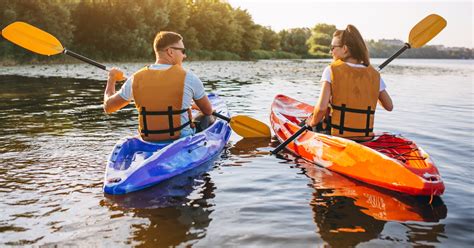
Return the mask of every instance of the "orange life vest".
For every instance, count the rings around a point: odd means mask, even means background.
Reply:
[[[147,141],[160,141],[176,139],[180,137],[180,131],[191,122],[181,124],[181,114],[187,112],[189,109],[182,109],[183,92],[186,73],[182,67],[178,65],[174,65],[166,70],[154,70],[147,67],[144,68],[134,74],[132,89],[135,106],[139,113],[139,132],[142,138]]]
[[[331,102],[331,135],[349,138],[355,140],[366,140],[373,137],[373,128],[375,111],[379,94],[380,82],[380,74],[371,66],[363,68],[349,66],[341,60],[337,60],[331,64],[331,93],[332,97]]]

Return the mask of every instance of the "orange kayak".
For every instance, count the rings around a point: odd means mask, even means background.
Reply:
[[[388,133],[377,133],[373,140],[359,143],[348,139],[309,131],[305,131],[297,138],[286,146],[286,149],[310,162],[363,182],[391,190],[417,196],[426,195],[424,196],[442,195],[445,187],[437,168],[426,152],[425,152],[412,141],[399,135]],[[284,141],[301,128],[298,124],[312,113],[313,106],[299,101],[284,95],[277,95],[272,104],[270,117],[273,130],[280,142]]]

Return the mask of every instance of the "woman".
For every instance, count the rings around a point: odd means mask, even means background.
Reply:
[[[352,25],[348,25],[345,30],[338,30],[333,34],[333,38],[331,44],[331,52],[334,60],[330,65],[326,67],[321,78],[322,88],[318,102],[314,108],[313,115],[309,117],[307,122],[309,126],[314,127],[320,123],[326,115],[330,104],[331,107],[331,117],[326,120],[331,135],[343,137],[359,141],[365,141],[373,138],[373,128],[375,109],[378,101],[385,110],[392,111],[393,107],[392,101],[386,89],[385,84],[380,75],[370,64],[368,50],[364,41],[358,30]]]

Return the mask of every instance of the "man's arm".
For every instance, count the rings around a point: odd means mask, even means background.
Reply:
[[[206,115],[212,115],[213,109],[212,110],[212,105],[209,100],[206,94],[205,96],[197,100],[194,100],[195,103],[202,113]]]
[[[103,105],[104,111],[108,114],[109,114],[121,109],[122,108],[129,104],[130,101],[128,101],[124,99],[117,93],[116,92],[115,86],[117,79],[118,75],[123,75],[118,69],[112,68],[109,72],[106,88],[104,92],[104,107]]]

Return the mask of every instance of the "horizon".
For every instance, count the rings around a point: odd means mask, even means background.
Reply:
[[[284,0],[227,0],[232,7],[244,9],[248,11],[256,24],[269,27],[276,32],[286,29],[297,28],[313,28],[317,23],[335,24],[337,29],[344,29],[347,24],[353,24],[358,28],[365,40],[397,39],[407,43],[409,33],[412,27],[429,14],[438,14],[447,20],[447,27],[426,45],[442,45],[446,47],[460,47],[473,48],[473,1],[442,1],[438,0],[390,1],[372,1],[336,0],[331,1],[313,0],[296,0],[292,1]],[[374,23],[373,19],[381,20]],[[271,3],[271,9],[267,6]],[[346,18],[338,18],[343,15]]]

